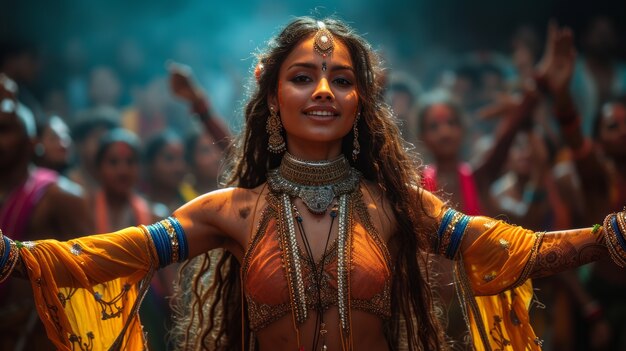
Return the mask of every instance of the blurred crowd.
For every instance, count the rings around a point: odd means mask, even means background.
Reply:
[[[493,216],[540,232],[599,224],[605,214],[626,206],[626,63],[616,55],[620,39],[613,23],[608,17],[596,17],[581,34],[550,24],[547,34],[533,27],[520,27],[511,37],[510,52],[482,50],[445,58],[445,66],[429,86],[409,70],[387,72],[387,98],[409,147],[424,159],[424,185],[467,214]],[[221,97],[207,95],[202,71],[194,75],[186,65],[170,62],[159,76],[146,75],[142,65],[149,60],[132,41],[121,45],[119,62],[93,65],[84,62],[80,43],[68,41],[66,54],[58,72],[40,72],[42,57],[33,43],[17,40],[0,43],[0,78],[2,85],[0,128],[0,227],[19,241],[37,239],[31,233],[62,239],[90,233],[111,232],[131,225],[148,224],[163,217],[200,194],[217,189],[221,162],[237,115],[219,116],[214,105]],[[534,282],[537,298],[532,321],[547,350],[626,350],[626,273],[607,259],[574,271]],[[16,288],[0,289],[0,349],[45,349],[45,334],[38,342],[36,317],[25,301],[21,303],[19,281]],[[169,314],[167,300],[177,267],[170,267],[156,275],[141,314],[152,350],[168,350],[165,340]],[[447,317],[449,333],[461,350],[466,332],[454,294],[450,262],[436,260],[442,272],[436,279]],[[240,78],[233,73],[223,89],[244,95]],[[233,99],[225,111],[238,111]],[[33,94],[32,86],[50,87]],[[54,84],[41,83],[42,79],[54,79]],[[578,37],[579,47],[574,48],[574,37]]]

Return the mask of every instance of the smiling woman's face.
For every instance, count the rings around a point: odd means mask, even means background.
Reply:
[[[276,97],[271,97],[269,102],[279,113],[287,135],[287,148],[291,153],[295,149],[299,150],[319,146],[330,147],[341,152],[341,141],[351,130],[357,114],[359,101],[356,86],[355,73],[348,49],[344,44],[336,40],[333,53],[325,57],[314,51],[314,39],[313,35],[297,45],[284,61],[280,69]]]

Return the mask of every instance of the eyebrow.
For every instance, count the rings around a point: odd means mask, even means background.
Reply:
[[[316,64],[303,62],[297,62],[288,67],[288,69],[290,69],[296,67],[301,67],[311,69],[317,69],[318,67]],[[328,67],[330,71],[335,71],[348,70],[354,72],[354,68],[352,66],[346,65],[333,65]]]

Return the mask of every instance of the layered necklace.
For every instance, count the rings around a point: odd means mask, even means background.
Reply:
[[[325,336],[327,332],[321,295],[322,281],[326,252],[335,218],[338,222],[337,253],[337,272],[338,304],[342,342],[346,346],[349,342],[349,292],[350,272],[349,268],[352,218],[350,207],[350,196],[357,188],[360,178],[360,173],[351,167],[343,155],[331,161],[306,161],[297,158],[286,152],[280,166],[268,173],[268,184],[271,190],[280,199],[278,228],[280,233],[280,241],[291,297],[290,301],[295,321],[299,326],[308,318],[308,311],[301,263],[298,257],[298,249],[296,225],[300,232],[307,256],[312,264],[313,281],[317,292],[316,316],[316,328],[319,332],[314,337],[312,349],[326,351]],[[330,213],[331,221],[326,240],[326,244],[319,267],[316,265],[309,239],[304,230],[302,217],[293,203],[293,198],[300,198],[308,211],[316,215],[324,215],[333,204]],[[304,349],[300,342],[299,330],[297,330],[300,350]],[[321,341],[321,348],[317,348]]]

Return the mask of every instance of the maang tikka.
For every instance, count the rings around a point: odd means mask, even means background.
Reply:
[[[334,38],[332,34],[326,27],[324,23],[320,21],[317,22],[318,30],[314,38],[314,50],[324,58],[328,57],[334,49]]]
[[[286,145],[283,137],[281,133],[282,131],[282,124],[279,117],[277,112],[272,105],[270,108],[270,114],[267,120],[266,126],[266,130],[269,136],[269,139],[267,149],[271,152],[277,154],[284,152],[286,149]]]

